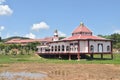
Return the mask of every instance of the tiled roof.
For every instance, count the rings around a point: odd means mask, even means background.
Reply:
[[[33,42],[35,40],[31,39],[12,39],[6,42],[7,43],[27,43],[25,42],[29,43],[27,42]]]
[[[69,38],[65,38],[62,40],[85,40],[89,39],[96,40],[105,40],[107,39],[96,36],[93,36],[89,35],[91,36],[81,35],[83,36],[79,35],[74,35],[76,36],[67,37]]]
[[[69,41],[69,40],[88,40],[88,39],[91,39],[91,40],[107,40],[107,39],[101,37],[95,36],[92,35],[92,31],[89,30],[82,22],[73,32],[73,34],[79,33],[77,35],[73,35],[71,37],[65,38],[63,40],[68,40]],[[82,33],[89,33],[89,34],[82,34]],[[82,35],[81,34],[82,34]]]
[[[42,42],[43,41],[48,42],[52,41],[53,38],[51,37],[45,37],[47,38],[39,39],[12,39],[6,42],[6,43],[10,44],[13,43],[17,43],[15,44],[19,43],[17,44],[21,43],[20,44],[24,43],[37,42]]]
[[[85,32],[92,33],[92,31],[90,31],[82,22],[72,33]]]

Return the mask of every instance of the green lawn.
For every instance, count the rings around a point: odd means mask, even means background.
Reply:
[[[114,58],[111,60],[110,58],[112,57],[109,55],[104,55],[104,59],[100,59],[100,55],[94,55],[94,59],[80,59],[80,61],[75,60],[71,60],[59,59],[55,59],[51,58],[53,59],[42,58],[34,54],[29,54],[31,55],[25,54],[23,55],[19,54],[15,56],[13,55],[8,54],[10,55],[4,55],[0,54],[0,61],[1,65],[3,63],[22,63],[20,62],[25,63],[31,62],[46,63],[58,63],[56,64],[63,63],[76,64],[80,63],[81,64],[120,64],[120,54],[114,54]]]

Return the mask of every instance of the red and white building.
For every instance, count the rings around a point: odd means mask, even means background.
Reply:
[[[103,54],[111,54],[111,58],[113,58],[112,51],[112,41],[107,39],[96,36],[93,35],[92,31],[87,28],[82,22],[72,33],[72,36],[70,37],[65,38],[61,40],[59,40],[57,31],[55,31],[53,41],[50,42],[46,45],[37,46],[38,50],[38,55],[43,56],[49,56],[53,55],[54,57],[54,55],[59,57],[64,56],[68,56],[68,57],[70,60],[72,56],[76,56],[78,59],[79,60],[81,55],[84,54],[90,54],[92,58],[93,56],[93,54],[101,54],[101,58],[103,58]]]

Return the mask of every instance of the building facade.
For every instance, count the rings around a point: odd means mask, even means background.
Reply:
[[[67,55],[70,60],[72,56],[76,56],[78,59],[79,60],[82,54],[90,54],[92,58],[93,56],[93,54],[101,54],[101,58],[103,58],[103,54],[111,54],[111,58],[113,58],[112,51],[112,41],[107,39],[96,36],[93,35],[92,31],[87,28],[82,22],[72,33],[72,36],[65,38],[61,40],[58,39],[58,35],[57,31],[55,31],[53,39],[54,40],[50,42],[46,45],[37,46],[38,50],[38,55],[56,55],[60,57],[65,55],[66,57]]]

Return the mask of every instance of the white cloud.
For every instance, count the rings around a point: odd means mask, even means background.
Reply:
[[[7,15],[11,15],[13,12],[13,10],[7,5],[0,5],[0,16]]]
[[[37,38],[35,37],[37,36],[32,33],[28,33],[30,34],[26,34],[25,37],[31,38],[33,39]]]
[[[61,37],[66,37],[66,34],[60,31],[58,31],[58,35]]]
[[[46,24],[48,23],[42,22],[34,24],[33,25],[31,29],[34,30],[39,31],[41,29],[49,29],[49,25]]]
[[[0,0],[0,4],[2,4],[3,3],[7,1],[5,0]]]
[[[2,31],[6,28],[4,26],[0,26],[0,31]]]
[[[114,33],[119,33],[120,35],[120,30],[115,30]]]
[[[6,28],[4,26],[0,26],[0,36],[2,36],[2,31]]]

